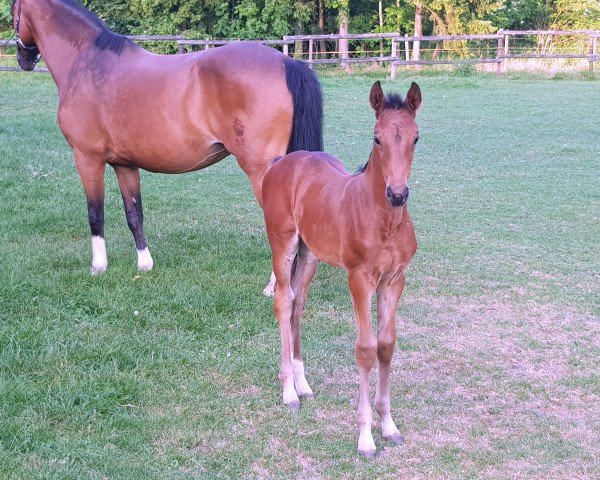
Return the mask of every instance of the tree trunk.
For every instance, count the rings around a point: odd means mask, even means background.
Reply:
[[[294,46],[294,58],[296,59],[300,59],[302,58],[303,50],[303,42],[299,40],[296,40]],[[300,17],[297,21],[296,28],[296,35],[302,35],[303,33],[303,23]],[[305,0],[300,0],[299,3],[303,4]]]
[[[421,0],[415,0],[415,26],[414,36],[417,37],[422,36],[423,9],[423,5]],[[420,41],[413,41],[413,60],[420,60]],[[421,69],[421,65],[415,65],[416,69],[419,70]]]
[[[349,14],[349,0],[341,0],[339,10],[339,34],[344,35],[348,34]],[[339,39],[339,50],[340,56],[342,60],[342,69],[349,72],[349,64],[346,60],[349,58],[348,39]]]
[[[294,43],[294,58],[296,59],[300,59],[302,58],[303,50],[303,42],[300,40],[296,40]],[[298,19],[298,22],[296,30],[296,35],[302,35],[302,21]]]
[[[323,35],[324,33],[325,19],[324,0],[319,0],[318,7],[318,27],[319,35]],[[319,49],[322,56],[325,56],[326,48],[326,44],[324,40],[319,40]]]
[[[383,31],[384,18],[383,17],[383,1],[379,0],[378,10],[379,20],[379,33],[382,33]],[[380,56],[384,56],[384,43],[383,39],[380,39]]]
[[[437,43],[436,41],[436,46],[432,55],[432,60],[436,60],[438,57],[443,46],[443,42],[442,41],[438,41]]]

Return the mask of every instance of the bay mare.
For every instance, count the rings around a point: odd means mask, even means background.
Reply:
[[[396,343],[396,309],[405,284],[405,270],[416,251],[417,245],[412,220],[407,207],[409,191],[408,183],[418,132],[415,117],[421,103],[421,93],[417,84],[413,83],[404,101],[397,95],[385,96],[377,81],[371,89],[370,102],[376,117],[371,155],[363,172],[352,176],[336,158],[321,152],[294,152],[277,161],[267,174],[264,183],[263,208],[276,278],[274,309],[281,331],[281,357],[280,380],[283,386],[283,403],[293,409],[299,408],[299,397],[311,397],[313,393],[305,378],[300,339],[300,320],[306,300],[308,287],[315,273],[319,259],[347,271],[358,336],[355,346],[356,361],[359,372],[359,393],[358,422],[360,433],[357,450],[368,457],[375,457],[376,449],[371,431],[372,417],[369,395],[369,374],[377,358],[379,362],[375,407],[380,415],[383,438],[399,445],[402,439],[390,413],[390,376],[391,362]],[[371,325],[371,298],[377,292],[377,311],[378,333],[374,336]]]
[[[109,30],[98,17],[74,0],[13,0],[11,8],[18,45],[17,54],[20,67],[32,71],[41,53],[58,88],[58,124],[74,152],[75,164],[85,190],[92,241],[92,274],[107,270],[107,261],[104,234],[104,209],[105,169],[107,164],[114,168],[122,194],[127,222],[133,234],[138,254],[137,269],[150,270],[154,265],[144,234],[139,169],[164,173],[183,173],[206,168],[232,153],[249,178],[258,202],[262,205],[262,181],[273,158],[295,150],[322,150],[322,96],[319,82],[311,70],[303,63],[293,60],[273,49],[252,43],[242,42],[201,52],[179,55],[159,55],[148,52],[131,41]]]

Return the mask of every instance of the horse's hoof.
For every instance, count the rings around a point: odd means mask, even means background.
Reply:
[[[107,268],[106,266],[102,266],[96,267],[92,266],[91,270],[91,274],[92,276],[96,276],[102,274],[106,272]]]
[[[292,411],[296,412],[299,411],[300,407],[300,401],[298,400],[294,400],[290,402],[283,405],[287,406],[286,407]]]
[[[403,437],[398,433],[388,437],[383,436],[384,440],[385,440],[394,444],[397,446],[401,445],[405,442],[404,441]]]
[[[312,393],[298,393],[299,398],[310,401],[314,400],[314,393],[310,392]]]
[[[360,450],[359,448],[359,454],[366,458],[367,459],[372,460],[376,458],[377,454],[377,450]]]

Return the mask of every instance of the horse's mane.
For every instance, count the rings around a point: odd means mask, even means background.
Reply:
[[[102,50],[109,50],[119,55],[122,51],[125,45],[133,44],[132,41],[123,36],[111,31],[99,17],[95,14],[81,5],[80,1],[74,0],[58,0],[62,5],[71,10],[77,15],[85,20],[98,29],[98,33],[95,42],[96,47]],[[11,12],[16,2],[16,0],[12,0],[11,7]]]
[[[95,40],[95,45],[101,50],[108,50],[120,55],[125,45],[133,43],[128,39],[121,35],[111,31],[99,17],[94,13],[82,6],[80,2],[76,0],[60,0],[61,3],[74,11],[99,29],[98,35]]]

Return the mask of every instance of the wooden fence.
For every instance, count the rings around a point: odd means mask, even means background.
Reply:
[[[427,65],[495,64],[495,72],[499,76],[508,69],[511,60],[520,59],[557,60],[587,60],[589,70],[593,71],[595,62],[599,62],[598,48],[599,30],[572,30],[568,31],[536,30],[517,31],[511,30],[500,30],[496,34],[482,35],[412,36],[395,33],[332,35],[286,36],[279,40],[250,40],[258,43],[278,48],[286,54],[305,61],[311,66],[321,64],[339,64],[346,68],[350,63],[389,63],[391,79],[395,78],[398,68],[420,68]],[[129,36],[135,42],[174,42],[180,54],[195,48],[205,49],[226,45],[240,40],[186,39],[182,36]],[[339,41],[351,42],[352,46],[347,53],[340,52]],[[0,49],[16,45],[15,41],[0,41]],[[0,64],[0,70],[19,70],[14,67],[4,67]],[[38,67],[35,71],[48,71]]]

